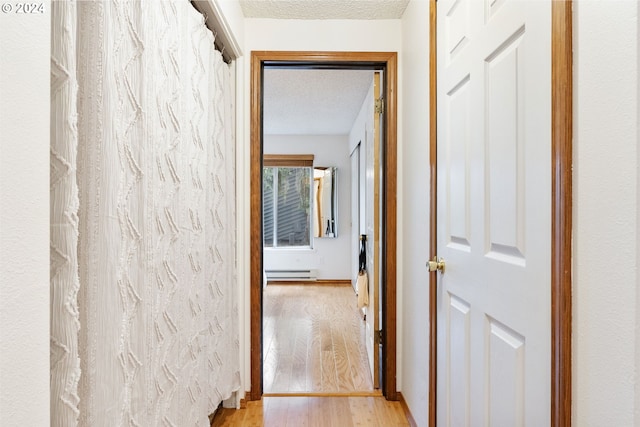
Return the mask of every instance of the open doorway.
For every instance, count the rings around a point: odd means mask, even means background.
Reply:
[[[375,335],[378,341],[382,337],[381,378],[381,390],[387,398],[393,400],[397,399],[396,384],[396,362],[395,358],[396,342],[396,294],[396,264],[396,134],[396,53],[286,52],[254,52],[252,56],[251,113],[251,320],[251,399],[260,399],[263,392],[263,338],[262,333],[264,263],[263,258],[263,195],[262,191],[264,138],[263,129],[263,78],[266,67],[293,67],[327,69],[351,69],[381,71],[384,77],[381,96],[385,111],[382,127],[383,131],[380,143],[380,216],[380,270],[379,268],[382,327]]]
[[[263,261],[266,278],[263,289],[262,341],[263,345],[263,391],[266,396],[307,393],[320,394],[374,394],[380,383],[374,330],[378,330],[379,272],[379,248],[373,243],[380,240],[379,197],[374,197],[374,183],[380,181],[379,155],[373,153],[380,152],[379,121],[375,108],[375,92],[379,90],[380,71],[365,69],[333,69],[270,65],[264,67],[263,78],[262,164],[263,238]],[[352,176],[351,157],[361,146],[369,153],[361,173]],[[362,241],[370,262],[363,262],[363,273],[359,275],[359,235],[371,235],[370,239]],[[353,187],[356,197],[362,192],[364,202],[350,213]],[[370,286],[362,285],[357,294],[355,286],[360,276],[368,277]],[[354,224],[351,219],[355,212],[368,220]]]

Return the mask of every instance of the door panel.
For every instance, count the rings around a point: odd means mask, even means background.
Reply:
[[[448,368],[447,377],[451,379],[448,391],[448,399],[451,405],[448,409],[448,416],[454,426],[469,426],[470,398],[469,394],[470,382],[470,312],[469,304],[449,293],[447,308],[448,328],[447,335],[450,337],[446,351],[448,362]]]
[[[367,240],[367,267],[369,291],[369,304],[365,311],[366,315],[367,350],[373,380],[374,388],[380,388],[379,355],[379,345],[376,331],[381,329],[379,308],[380,304],[380,295],[379,288],[381,284],[380,251],[381,242],[380,235],[381,217],[380,213],[381,209],[380,195],[381,187],[381,163],[380,114],[376,113],[374,108],[375,100],[380,97],[381,89],[381,74],[377,71],[374,75],[373,103],[369,107],[368,117],[372,119],[366,123],[366,147],[365,151],[366,159],[366,205],[365,220]]]
[[[469,7],[469,0],[458,0],[450,2],[447,8],[446,18],[446,30],[447,34],[445,47],[446,45],[447,59],[449,63],[459,51],[463,50],[468,41]]]
[[[487,317],[487,364],[486,368],[489,388],[488,393],[488,425],[494,426],[515,427],[524,425],[524,364],[525,348],[524,337],[493,319]]]
[[[489,244],[488,256],[507,262],[512,262],[520,265],[524,263],[524,202],[526,195],[524,175],[523,104],[523,93],[524,71],[522,61],[524,54],[521,44],[524,36],[524,28],[521,29],[489,57],[485,63],[486,84],[485,93],[486,100],[485,119],[487,160],[485,167],[488,179],[486,186],[487,199],[485,216],[490,219],[486,225]]]
[[[447,155],[448,164],[444,167],[448,168],[448,201],[446,217],[447,232],[449,241],[452,247],[468,252],[470,248],[470,191],[469,168],[470,149],[469,126],[470,104],[470,82],[468,74],[446,94],[446,113],[447,125],[449,130],[446,148],[448,151]]]
[[[437,426],[492,426],[550,425],[550,241],[551,171],[550,1],[495,1],[439,0],[438,6],[438,196],[438,255],[446,259],[446,272],[438,278],[438,392]]]
[[[358,144],[350,155],[351,163],[351,238],[352,246],[351,250],[352,258],[352,286],[356,292],[357,291],[356,286],[359,267],[359,245],[360,223],[360,142]]]

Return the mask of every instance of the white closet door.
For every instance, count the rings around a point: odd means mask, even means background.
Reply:
[[[550,328],[551,77],[551,1],[510,1],[440,0],[438,7],[438,255],[446,260],[446,270],[438,280],[438,426],[541,426],[550,424]]]

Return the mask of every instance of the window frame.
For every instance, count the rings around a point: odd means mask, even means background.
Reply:
[[[309,210],[307,214],[309,223],[309,245],[278,246],[278,223],[277,219],[278,211],[278,193],[276,189],[278,188],[278,172],[274,173],[273,222],[273,233],[272,246],[266,246],[264,239],[265,232],[264,227],[264,208],[262,213],[263,235],[263,250],[313,250],[312,216],[313,208],[313,170],[314,154],[263,154],[263,162],[262,166],[263,172],[263,181],[262,185],[264,186],[264,168],[310,168],[309,197]],[[264,187],[263,189],[263,202],[264,204]]]

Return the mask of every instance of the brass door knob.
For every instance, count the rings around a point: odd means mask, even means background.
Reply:
[[[433,260],[428,261],[426,266],[427,266],[428,271],[431,272],[439,271],[442,273],[446,272],[445,271],[445,262],[443,258],[440,258],[436,256]]]

